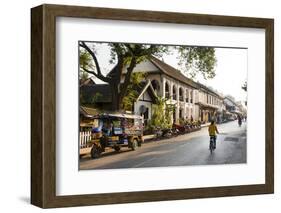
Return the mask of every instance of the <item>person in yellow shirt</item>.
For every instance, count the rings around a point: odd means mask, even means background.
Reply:
[[[219,132],[216,125],[214,121],[211,121],[211,125],[210,123],[208,130],[209,134],[210,137],[214,137],[215,138],[214,143],[214,148],[216,148],[216,136],[217,138],[216,134],[219,134]]]

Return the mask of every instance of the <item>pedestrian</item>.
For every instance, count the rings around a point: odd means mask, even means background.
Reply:
[[[240,115],[238,115],[238,124],[240,128],[242,124],[242,119]]]
[[[208,128],[209,135],[210,137],[214,137],[215,141],[214,139],[214,149],[216,149],[216,141],[217,135],[215,134],[219,134],[219,132],[216,125],[214,120],[212,120],[211,123]]]

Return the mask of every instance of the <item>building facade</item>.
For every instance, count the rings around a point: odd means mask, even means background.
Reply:
[[[197,103],[199,107],[199,119],[202,123],[206,123],[211,121],[211,120],[215,121],[219,123],[222,121],[223,113],[224,109],[225,110],[223,102],[223,97],[219,94],[206,86],[199,83],[196,83],[199,85],[198,96],[198,101]]]
[[[237,104],[230,97],[224,97],[216,91],[206,86],[187,77],[178,70],[162,61],[152,56],[150,59],[137,64],[133,71],[134,72],[143,72],[146,79],[141,84],[137,91],[138,96],[132,107],[132,113],[143,116],[146,123],[151,119],[153,112],[153,106],[157,101],[157,97],[163,98],[166,100],[166,104],[171,106],[174,110],[171,118],[171,122],[178,123],[182,120],[200,121],[202,123],[206,123],[213,120],[219,123],[224,121],[226,116],[231,115],[236,111],[237,113]],[[79,90],[90,98],[96,96],[96,93],[102,94],[95,99],[95,104],[101,106],[98,108],[106,109],[107,106],[110,106],[111,100],[111,94],[108,84],[92,84],[88,85],[82,85]],[[122,70],[121,83],[124,81],[126,72],[126,67]]]
[[[156,58],[153,57],[149,60],[143,61],[135,67],[134,72],[146,72],[146,79],[150,81],[155,92],[159,97],[166,99],[166,104],[173,105],[175,110],[171,119],[177,123],[181,119],[189,119],[194,120],[198,118],[199,114],[199,107],[196,103],[198,98],[198,85],[193,81],[171,66]],[[126,69],[124,69],[123,73],[126,74]],[[124,79],[124,75],[121,80],[122,82]]]
[[[181,73],[180,71],[160,60],[154,57],[150,59],[142,62],[135,67],[134,72],[146,72],[146,78],[150,80],[153,88],[158,96],[166,99],[166,103],[174,106],[174,112],[172,118],[173,122],[178,123],[181,119],[188,120],[198,120],[204,123],[212,120],[220,120],[223,110],[223,99],[218,93],[203,85],[197,82],[195,82]],[[124,69],[123,73],[126,74],[126,69]],[[123,78],[124,81],[124,75]]]

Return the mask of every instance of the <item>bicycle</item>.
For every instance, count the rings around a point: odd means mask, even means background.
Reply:
[[[209,146],[210,154],[212,154],[215,149],[216,136],[210,136],[210,145]]]

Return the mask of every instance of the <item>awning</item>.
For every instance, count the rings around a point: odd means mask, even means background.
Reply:
[[[238,115],[242,115],[243,113],[241,111],[235,110],[230,112]]]
[[[207,104],[200,102],[196,103],[198,105],[202,108],[205,109],[211,109],[218,110],[219,107],[213,105]]]

